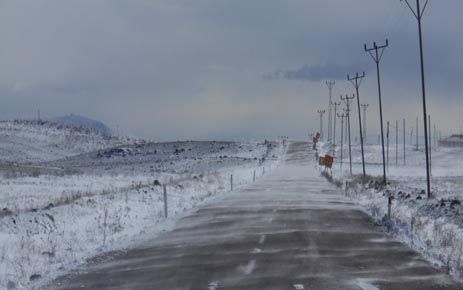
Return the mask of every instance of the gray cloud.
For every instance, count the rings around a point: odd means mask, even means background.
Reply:
[[[270,74],[264,75],[264,79],[269,80],[277,80],[281,79],[290,80],[306,80],[311,81],[334,80],[342,80],[346,79],[347,74],[350,74],[354,72],[358,72],[361,66],[357,65],[344,66],[333,64],[326,64],[324,65],[317,65],[313,66],[305,65],[297,69],[284,71],[280,70]]]
[[[306,132],[319,126],[315,109],[325,107],[327,91],[323,81],[329,79],[337,80],[334,94],[352,93],[352,86],[345,79],[347,74],[366,71],[367,76],[362,84],[362,101],[370,103],[371,118],[377,113],[377,90],[374,64],[363,50],[363,43],[382,42],[388,36],[391,45],[385,53],[381,67],[385,114],[388,119],[419,115],[417,102],[420,90],[417,25],[404,3],[399,1],[343,0],[155,0],[17,0],[0,2],[0,118],[34,115],[39,107],[46,117],[74,113],[102,120],[112,125],[116,124],[132,135],[163,139],[202,138],[248,136],[261,136],[265,134],[306,136]],[[425,49],[427,85],[429,89],[430,112],[434,109],[433,103],[445,104],[459,99],[463,84],[459,79],[463,72],[463,65],[460,55],[463,48],[463,38],[459,37],[463,21],[459,13],[463,7],[462,0],[447,0],[444,6],[430,0],[423,24]],[[451,126],[463,115],[463,110],[433,118]],[[296,80],[302,81],[267,81],[267,79]],[[461,103],[452,108],[463,108]]]

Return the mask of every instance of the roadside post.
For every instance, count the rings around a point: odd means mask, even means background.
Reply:
[[[230,177],[230,191],[233,191],[233,174],[231,174]]]
[[[391,196],[389,196],[388,199],[388,218],[390,221],[391,217],[391,211],[392,201],[393,197]]]
[[[163,186],[164,203],[164,215],[166,219],[168,216],[168,212],[167,195],[167,189],[165,183]]]

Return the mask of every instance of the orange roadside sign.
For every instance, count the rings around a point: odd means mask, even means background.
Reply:
[[[331,169],[332,168],[333,162],[334,161],[333,157],[329,155],[325,155],[324,160],[324,165],[329,168]]]

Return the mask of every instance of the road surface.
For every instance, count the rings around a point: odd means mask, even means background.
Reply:
[[[285,163],[263,179],[206,206],[191,215],[180,220],[171,232],[163,234],[143,247],[130,250],[106,261],[87,265],[83,272],[58,279],[47,289],[147,289],[170,290],[202,289],[206,290],[225,289],[263,289],[267,290],[300,289],[352,289],[363,290],[386,289],[394,290],[463,289],[448,276],[436,270],[415,252],[381,232],[360,208],[342,197],[340,190],[323,180],[315,167],[308,143],[292,142],[289,147]]]

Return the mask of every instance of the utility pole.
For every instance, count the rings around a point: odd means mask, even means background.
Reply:
[[[347,94],[345,97],[341,96],[341,100],[345,101],[346,107],[347,122],[348,132],[349,150],[349,154],[350,172],[351,177],[352,175],[352,158],[351,141],[351,137],[350,114],[350,106],[352,101],[355,97],[355,95],[354,95],[351,97],[350,98]]]
[[[387,131],[386,135],[387,141],[387,158],[386,156],[387,171],[389,168],[389,138],[390,134],[389,136],[390,130],[389,121],[387,121]]]
[[[406,121],[407,120],[403,119],[403,153],[404,163],[404,167],[406,164]]]
[[[348,143],[348,139],[349,135],[348,133],[347,118],[347,113],[346,115],[346,123],[344,135],[345,135],[344,140],[345,143]],[[343,110],[345,111],[345,107]]]
[[[363,136],[365,144],[367,143],[366,125],[367,122],[366,121],[366,112],[369,105],[370,104],[361,104],[361,106],[363,109],[363,130],[364,138]]]
[[[410,141],[410,145],[413,145],[413,127],[411,128]]]
[[[396,159],[396,168],[398,165],[398,120],[396,120],[396,157],[395,155]]]
[[[321,139],[322,141],[324,137],[323,130],[323,116],[325,112],[325,110],[319,110],[317,111],[320,116],[320,129]]]
[[[335,84],[335,82],[333,81],[327,81],[326,84],[329,90],[329,94],[328,119],[328,141],[331,141],[332,139],[332,117],[333,119],[332,110],[332,90]]]
[[[347,78],[349,82],[350,81],[356,90],[357,99],[358,111],[359,131],[360,135],[361,149],[362,161],[363,177],[365,178],[366,176],[365,167],[364,148],[363,133],[361,115],[360,103],[359,92],[359,88],[363,79],[365,76],[365,72],[361,75],[357,72],[355,77],[351,78],[348,74]]]
[[[386,176],[385,154],[384,141],[384,136],[383,119],[382,108],[381,91],[381,87],[380,72],[379,65],[386,47],[388,47],[389,43],[387,38],[385,45],[378,46],[375,41],[372,48],[367,48],[367,46],[365,43],[364,48],[365,52],[368,52],[376,64],[377,70],[378,91],[379,95],[379,104],[380,116],[381,136],[382,146],[383,166],[383,181],[385,185],[387,181]],[[374,55],[372,51],[375,51]]]
[[[418,152],[419,148],[419,143],[418,128],[418,116],[416,119],[416,149]]]
[[[334,102],[334,104],[332,101],[331,105],[334,106],[334,121],[333,138],[333,158],[335,155],[336,137],[336,125],[337,111],[338,105],[339,107],[341,103],[339,101],[338,103]]]
[[[432,116],[428,115],[429,124],[428,129],[429,127],[428,137],[429,135],[429,171],[430,177],[432,174],[432,158],[431,141],[431,117]]]
[[[344,124],[344,120],[346,116],[343,112],[343,114],[339,114],[338,112],[337,117],[340,118],[341,118],[341,154],[340,159],[341,157],[340,165],[342,171],[343,159],[343,144]]]
[[[400,0],[405,1],[407,5],[417,20],[418,24],[419,40],[420,55],[421,69],[421,83],[422,93],[423,113],[424,121],[425,143],[426,166],[427,180],[427,192],[428,200],[431,196],[430,175],[430,153],[428,149],[428,140],[427,136],[428,132],[426,119],[427,119],[426,94],[424,63],[423,38],[422,33],[422,19],[429,0],[427,0],[421,9],[421,0],[416,0],[416,10],[413,9],[408,0]]]

